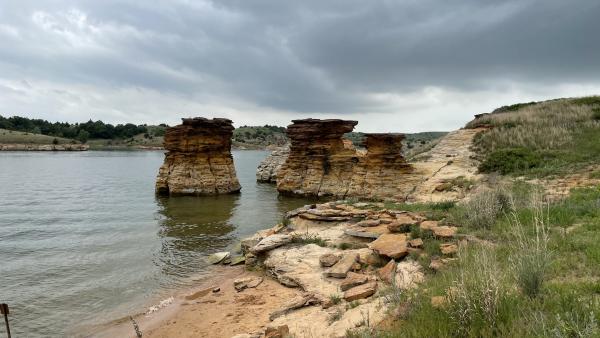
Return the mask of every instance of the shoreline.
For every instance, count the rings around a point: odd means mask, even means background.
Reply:
[[[245,265],[239,266],[213,266],[210,270],[211,276],[203,279],[194,286],[174,290],[172,301],[165,306],[155,305],[158,309],[150,314],[148,310],[132,315],[144,337],[216,337],[229,338],[237,334],[251,332],[263,332],[269,322],[268,314],[279,308],[290,299],[299,294],[299,290],[284,287],[275,280],[264,275],[260,272],[246,270]],[[71,337],[91,337],[95,338],[126,337],[136,338],[136,334],[133,325],[128,316],[113,320],[109,322],[88,327],[82,335],[75,334]],[[255,288],[247,289],[242,292],[236,292],[232,282],[238,278],[252,278],[263,277],[262,283]],[[212,292],[217,288],[219,292]]]

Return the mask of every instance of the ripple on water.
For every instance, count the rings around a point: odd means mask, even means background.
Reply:
[[[154,179],[163,159],[163,152],[89,152],[76,153],[48,153],[26,152],[0,153],[0,257],[4,261],[0,265],[0,298],[11,305],[11,324],[15,336],[37,337],[62,336],[79,326],[108,321],[139,310],[169,294],[175,288],[189,285],[190,281],[206,270],[205,255],[231,247],[238,239],[277,222],[285,211],[306,203],[303,199],[279,198],[273,185],[255,184],[255,168],[266,153],[258,151],[233,152],[242,189],[242,194],[213,197],[157,199],[154,195]]]

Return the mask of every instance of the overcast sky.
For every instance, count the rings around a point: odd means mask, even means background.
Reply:
[[[564,0],[438,0],[367,1],[363,0],[315,1],[251,0],[212,1],[192,0],[76,0],[0,0],[0,115],[21,115],[57,121],[83,121],[100,119],[113,123],[179,123],[179,118],[189,116],[226,117],[233,119],[236,125],[289,124],[291,119],[307,117],[333,117],[359,120],[358,131],[409,131],[448,130],[460,127],[476,113],[487,112],[498,106],[517,102],[600,93],[600,0]]]

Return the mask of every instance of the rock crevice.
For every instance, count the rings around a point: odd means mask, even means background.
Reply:
[[[241,188],[236,174],[231,151],[231,138],[234,128],[231,120],[219,118],[209,119],[196,117],[181,119],[183,124],[167,129],[164,138],[164,146],[167,151],[164,162],[159,171],[156,183],[156,192],[161,195],[206,195],[238,192]]]

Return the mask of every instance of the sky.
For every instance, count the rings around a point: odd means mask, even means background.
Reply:
[[[600,94],[600,1],[594,0],[438,0],[332,0],[283,1],[279,0],[93,0],[0,0],[0,116],[18,115],[57,121],[80,122],[99,119],[111,123],[177,124],[183,116],[228,117],[237,125],[288,125],[293,118],[337,118],[358,120],[357,132],[408,132],[450,130],[462,127],[474,114],[488,112],[502,105],[555,98]]]

